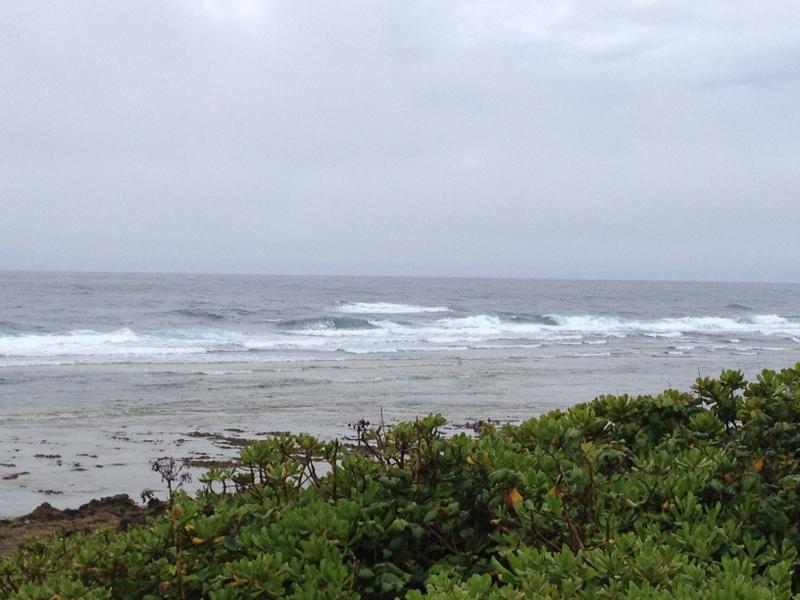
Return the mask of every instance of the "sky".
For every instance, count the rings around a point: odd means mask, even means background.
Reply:
[[[230,0],[19,1],[0,3],[0,269],[647,279],[800,281],[800,7],[792,1],[619,0],[454,2],[435,0],[329,2]]]

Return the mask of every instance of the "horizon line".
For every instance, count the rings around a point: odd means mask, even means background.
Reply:
[[[169,271],[123,270],[61,269],[10,269],[0,268],[0,273],[82,274],[107,275],[180,275],[257,277],[320,278],[361,278],[384,279],[443,279],[466,280],[512,280],[535,281],[566,281],[639,283],[703,283],[726,284],[778,284],[799,285],[800,281],[782,280],[760,280],[738,279],[734,280],[716,279],[648,279],[609,277],[563,277],[512,275],[495,276],[489,275],[425,275],[389,274],[317,273],[231,272],[201,271]]]

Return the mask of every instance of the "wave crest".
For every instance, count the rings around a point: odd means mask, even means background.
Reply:
[[[278,326],[285,329],[294,330],[323,329],[370,329],[375,327],[369,320],[350,317],[319,317],[321,318],[299,319],[282,321],[278,322]]]
[[[677,338],[689,335],[689,347],[707,344],[702,339],[737,339],[756,336],[779,336],[800,344],[800,321],[772,314],[735,318],[712,316],[667,318],[648,320],[627,319],[614,316],[550,314],[516,321],[510,316],[480,315],[399,321],[388,319],[371,319],[347,316],[328,316],[272,323],[261,331],[244,332],[218,329],[174,329],[140,333],[128,328],[107,332],[76,330],[64,333],[0,335],[0,366],[37,362],[43,364],[70,362],[117,362],[124,361],[155,362],[186,361],[209,362],[225,355],[225,360],[264,360],[267,352],[271,358],[281,352],[293,355],[342,351],[359,354],[411,351],[435,351],[472,348],[534,347],[553,344],[599,344],[617,337],[639,336],[653,338]]]
[[[341,304],[337,307],[337,312],[352,314],[412,314],[435,313],[445,313],[450,312],[450,308],[443,306],[426,306],[380,302],[353,302]]]

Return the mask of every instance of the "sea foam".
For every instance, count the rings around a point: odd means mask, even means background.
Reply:
[[[434,313],[445,313],[450,312],[450,308],[443,306],[424,306],[405,304],[400,304],[381,302],[352,302],[338,305],[336,310],[341,313],[358,314],[411,314]]]
[[[169,362],[186,360],[196,362],[281,360],[288,353],[329,353],[340,351],[356,354],[449,350],[464,348],[505,348],[510,346],[533,347],[552,344],[598,344],[625,337],[668,338],[687,336],[690,345],[672,346],[672,350],[682,350],[701,345],[711,347],[722,338],[728,340],[732,334],[743,337],[776,336],[796,342],[800,337],[800,322],[775,315],[755,315],[739,319],[715,316],[666,318],[651,320],[626,319],[622,317],[590,315],[544,315],[537,320],[519,320],[486,314],[451,317],[398,320],[377,313],[374,317],[321,317],[273,323],[266,329],[246,333],[228,329],[171,329],[143,332],[123,328],[106,332],[83,330],[46,334],[0,335],[0,366],[37,363],[48,364],[75,362]],[[761,349],[777,348],[770,344],[755,346]]]
[[[773,334],[796,335],[800,330],[800,323],[774,314],[735,318],[712,316],[667,318],[652,320],[625,319],[614,317],[586,315],[578,316],[545,315],[557,327],[569,330],[587,333],[604,334],[678,335],[691,333],[703,334],[744,333],[769,335]]]

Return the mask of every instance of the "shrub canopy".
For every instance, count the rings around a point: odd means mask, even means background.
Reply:
[[[444,418],[437,415],[385,429],[358,424],[358,442],[348,447],[304,435],[282,435],[259,441],[242,451],[238,467],[209,469],[203,477],[205,488],[192,498],[179,491],[171,495],[169,511],[147,525],[116,533],[106,531],[30,544],[0,563],[0,597],[41,599],[174,598],[242,599],[247,598],[386,598],[431,599],[669,598],[754,599],[789,598],[800,589],[800,463],[800,363],[779,372],[765,370],[750,384],[739,371],[724,371],[718,379],[699,378],[690,392],[668,390],[656,396],[607,396],[515,425],[480,427],[476,434],[443,435]]]

